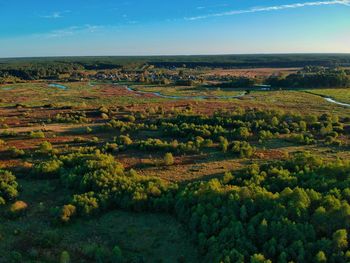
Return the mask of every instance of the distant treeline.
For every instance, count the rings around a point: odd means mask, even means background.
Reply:
[[[280,76],[273,76],[267,79],[265,82],[273,87],[302,88],[321,88],[344,87],[350,87],[350,70],[334,69],[325,69],[321,68],[317,70],[307,70],[311,68],[309,66],[302,71],[284,77]]]
[[[233,55],[211,56],[174,56],[152,57],[73,57],[49,58],[0,59],[0,83],[9,83],[21,81],[44,79],[60,79],[79,80],[84,76],[83,70],[94,70],[99,71],[115,69],[121,69],[125,72],[134,72],[139,73],[153,67],[160,68],[169,68],[173,69],[184,68],[244,68],[267,67],[303,67],[304,69],[298,73],[287,76],[278,76],[269,78],[265,83],[274,87],[344,87],[349,86],[349,71],[336,69],[340,67],[350,66],[350,55],[321,55],[308,55]],[[245,87],[260,84],[261,80],[243,78],[239,78],[231,83],[219,83],[225,87]]]
[[[24,80],[35,80],[40,79],[55,78],[60,74],[69,73],[73,72],[77,70],[82,70],[85,68],[79,64],[71,63],[43,63],[33,64],[31,63],[29,64],[2,65],[0,67],[0,78],[12,77]]]
[[[0,59],[0,69],[4,65],[14,67],[18,67],[22,65],[45,64],[54,64],[58,63],[71,64],[76,64],[88,69],[106,69],[117,68],[123,66],[132,66],[148,64],[158,67],[181,67],[185,66],[190,68],[197,67],[222,67],[226,68],[249,67],[303,67],[308,65],[315,66],[350,66],[350,54],[275,54],[273,55],[211,55],[189,56],[126,56],[104,57],[65,57],[43,58],[28,58],[6,59]]]

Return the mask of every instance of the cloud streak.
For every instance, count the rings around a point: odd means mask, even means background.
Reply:
[[[305,7],[322,6],[339,5],[350,6],[350,0],[333,0],[331,1],[321,1],[307,2],[290,4],[274,6],[262,7],[255,7],[250,9],[240,10],[234,10],[218,13],[209,14],[205,15],[189,17],[186,17],[185,20],[189,20],[191,21],[204,19],[216,17],[230,16],[244,14],[262,12],[276,11],[278,10],[293,9]]]
[[[60,12],[56,11],[58,12],[53,12],[52,14],[41,16],[42,18],[51,19],[56,19],[65,17],[63,15],[64,13],[68,13],[72,12],[69,10],[65,10],[67,11]]]
[[[35,34],[30,35],[35,38],[46,39],[63,39],[72,37],[76,36],[87,35],[91,36],[99,34],[105,34],[103,35],[110,34],[120,32],[121,28],[121,26],[113,25],[94,25],[87,24],[83,25],[77,25],[59,29],[57,29],[47,32]],[[137,21],[131,21],[131,23],[137,23]]]
[[[33,35],[40,38],[44,37],[45,38],[61,38],[68,37],[84,33],[95,33],[100,32],[104,30],[105,26],[97,25],[93,25],[85,24],[87,25],[79,26],[71,26],[66,28],[54,30],[47,33],[39,34],[38,34]]]

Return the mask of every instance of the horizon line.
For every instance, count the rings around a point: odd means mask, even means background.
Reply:
[[[139,57],[143,58],[150,57],[187,57],[210,56],[242,56],[247,55],[245,56],[254,55],[350,55],[350,52],[284,52],[259,52],[255,53],[221,53],[199,54],[161,54],[139,55],[131,55],[133,54],[127,55],[59,55],[37,56],[18,56],[0,57],[0,60],[5,59],[26,59],[49,58],[91,58],[96,57],[94,58],[105,57],[118,57],[122,58],[135,57],[135,58]]]

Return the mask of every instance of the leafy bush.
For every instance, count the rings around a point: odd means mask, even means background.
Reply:
[[[239,155],[242,158],[248,158],[252,156],[254,152],[254,148],[247,142],[243,141],[234,141],[232,145],[232,152]]]
[[[169,166],[173,165],[174,163],[174,158],[172,154],[170,153],[166,153],[164,157],[164,165]]]
[[[9,210],[11,214],[11,216],[16,216],[20,215],[24,213],[28,207],[28,205],[23,201],[17,201],[11,205],[9,209]]]
[[[8,201],[11,200],[15,199],[18,195],[18,184],[16,180],[16,178],[11,172],[3,170],[0,170],[0,205],[3,204]]]
[[[44,132],[40,131],[31,131],[30,133],[30,137],[33,138],[45,138],[45,136]]]
[[[67,205],[63,206],[63,207],[61,211],[60,217],[61,221],[66,223],[67,222],[76,214],[76,207],[73,205]]]
[[[10,153],[13,158],[16,158],[21,157],[25,155],[25,151],[21,149],[19,149],[15,147],[10,147],[9,150]]]
[[[39,149],[38,149],[40,153],[46,154],[53,153],[55,152],[53,147],[51,143],[47,141],[44,142],[43,142],[39,145]]]
[[[32,172],[33,175],[38,178],[56,178],[59,176],[59,172],[63,164],[59,159],[54,158],[47,161],[42,161],[34,165]]]

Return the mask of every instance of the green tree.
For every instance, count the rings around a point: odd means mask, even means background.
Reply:
[[[323,263],[327,262],[327,258],[324,252],[323,251],[319,251],[316,255],[315,258],[315,262],[319,263]]]
[[[272,261],[270,260],[265,259],[264,255],[260,254],[253,254],[255,255],[251,256],[250,262],[253,263],[272,263]]]
[[[60,259],[60,263],[68,263],[72,262],[70,260],[70,256],[68,252],[67,251],[63,251],[61,254]]]
[[[346,229],[340,229],[335,232],[334,231],[333,237],[333,241],[335,246],[338,250],[342,250],[347,248],[348,244],[347,235],[348,234]]]
[[[166,166],[170,166],[174,164],[174,158],[172,154],[173,153],[166,153],[164,157],[164,163]]]

